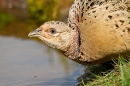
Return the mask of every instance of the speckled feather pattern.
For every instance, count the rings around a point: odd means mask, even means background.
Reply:
[[[96,64],[108,61],[116,58],[120,56],[118,55],[123,55],[123,57],[129,57],[130,55],[130,0],[75,0],[73,4],[70,9],[69,13],[68,24],[62,23],[64,22],[55,21],[51,21],[47,22],[42,25],[37,29],[29,34],[31,38],[32,37],[38,37],[51,47],[59,49],[63,52],[65,56],[66,56],[70,59],[75,61],[81,64],[86,65]]]
[[[103,61],[102,58],[115,53],[117,54],[128,51],[130,50],[130,16],[129,12],[130,8],[129,4],[130,2],[129,0],[75,0],[75,1],[71,8],[70,9],[68,21],[68,25],[72,28],[80,30],[79,31],[80,36],[81,40],[80,51],[81,56],[80,57],[79,62],[82,61],[85,65],[85,61],[89,63],[92,63],[96,61],[100,63],[101,62],[97,60],[99,60]],[[108,57],[104,59],[106,60],[110,60],[111,58]]]

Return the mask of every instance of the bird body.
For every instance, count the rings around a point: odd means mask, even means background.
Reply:
[[[69,12],[68,25],[63,23],[64,22],[53,21],[47,22],[42,25],[37,29],[29,34],[29,36],[36,37],[38,37],[50,46],[59,49],[69,58],[81,64],[95,64],[100,63],[111,60],[112,58],[116,58],[115,55],[117,55],[121,53],[126,56],[129,55],[130,47],[130,12],[129,14],[130,6],[130,0],[75,0],[73,5],[71,7]]]

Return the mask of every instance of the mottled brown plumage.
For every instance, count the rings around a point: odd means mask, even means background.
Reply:
[[[50,21],[45,23],[39,27],[39,28],[32,32],[30,32],[29,36],[34,37],[38,37],[50,46],[54,48],[60,49],[67,57],[81,64],[95,64],[100,63],[111,60],[112,58],[116,58],[120,54],[124,55],[124,57],[128,57],[130,49],[130,0],[75,0],[73,5],[71,7],[69,12],[68,25],[62,22],[56,21]]]

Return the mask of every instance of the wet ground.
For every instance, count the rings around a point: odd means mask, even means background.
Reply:
[[[48,47],[42,43],[34,40],[17,38],[16,37],[2,36],[1,34],[0,39],[0,62],[0,85],[3,86],[73,86],[77,83],[76,78],[77,77],[81,74],[81,70],[84,68],[82,66],[68,59],[55,50]]]

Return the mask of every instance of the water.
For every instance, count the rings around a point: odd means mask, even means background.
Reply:
[[[23,39],[12,37],[0,36],[0,86],[73,86],[77,83],[76,78],[80,73],[83,68],[82,66],[64,57],[55,50],[48,47],[42,43],[35,41],[31,40]]]

